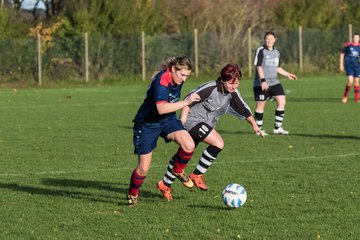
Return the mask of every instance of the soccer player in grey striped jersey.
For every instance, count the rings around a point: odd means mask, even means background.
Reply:
[[[195,170],[189,177],[194,182],[195,186],[205,191],[207,190],[204,180],[204,175],[210,166],[224,147],[224,142],[221,136],[214,128],[221,115],[225,114],[229,114],[241,119],[245,119],[251,124],[253,131],[263,137],[265,135],[257,125],[253,117],[250,109],[242,98],[237,88],[241,77],[241,72],[239,66],[235,64],[227,64],[221,71],[217,80],[208,82],[193,90],[190,94],[197,93],[200,97],[200,101],[183,108],[181,115],[181,120],[193,139],[196,147],[201,141],[209,145],[204,151]],[[158,182],[157,186],[167,200],[172,200],[171,186],[176,177],[172,174],[172,169],[174,164],[175,155],[170,161],[164,179]]]
[[[263,122],[263,115],[266,101],[270,99],[275,99],[277,103],[277,107],[275,113],[275,121],[273,133],[285,135],[289,134],[289,132],[283,129],[282,126],[285,110],[286,98],[283,88],[277,76],[280,74],[287,77],[291,80],[296,80],[297,76],[292,73],[288,72],[281,67],[280,66],[280,53],[275,46],[276,36],[274,32],[270,31],[264,35],[265,44],[257,49],[254,62],[256,68],[255,72],[254,87],[253,89],[256,103],[255,118],[258,125],[262,130]]]

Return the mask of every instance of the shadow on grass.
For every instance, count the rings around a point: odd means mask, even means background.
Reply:
[[[219,210],[228,211],[232,211],[236,209],[237,208],[232,208],[224,206],[220,206],[206,205],[188,205],[189,208],[196,208],[208,210],[214,211],[218,212]]]
[[[133,130],[133,125],[129,126],[121,126],[121,125],[118,127],[122,129]]]
[[[252,130],[248,131],[231,131],[220,129],[216,131],[220,134],[230,134],[239,135],[237,134],[246,135],[254,135],[256,134],[251,131]]]
[[[305,103],[314,102],[318,102],[328,103],[333,102],[337,103],[342,104],[341,99],[341,97],[313,97],[309,98],[295,97],[289,97],[288,99],[287,97],[287,102],[307,102]]]
[[[69,187],[74,188],[72,187],[87,189],[91,188],[94,189],[111,192],[127,194],[128,186],[130,185],[124,183],[120,184],[111,182],[91,181],[75,179],[55,179],[48,178],[41,180],[44,185],[54,186]],[[159,194],[155,194],[149,191],[143,190],[141,188],[141,196],[146,197],[155,198],[153,197],[157,197],[161,196]],[[120,185],[124,187],[115,187],[112,185]]]
[[[344,139],[351,140],[356,140],[356,141],[360,140],[360,137],[358,136],[346,135],[339,135],[321,134],[313,134],[295,133],[291,132],[289,136],[293,136],[306,137],[317,138],[324,139],[326,138],[331,139],[346,140]],[[233,131],[222,130],[218,130],[219,133],[222,134],[241,134],[246,135],[244,134],[251,135],[255,135],[251,132]],[[270,134],[268,137],[274,136],[274,134]]]
[[[45,187],[32,186],[20,185],[16,183],[0,183],[0,188],[4,189],[8,189],[13,191],[22,192],[28,193],[34,195],[43,195],[51,197],[64,197],[73,199],[84,200],[92,202],[98,202],[115,204],[120,205],[128,205],[126,198],[126,193],[128,189],[128,185],[123,184],[124,187],[114,187],[111,185],[116,183],[94,181],[90,181],[74,179],[51,179],[47,178],[42,181],[44,185],[56,187],[62,189],[44,188]],[[161,197],[161,195],[153,193],[149,191],[143,190],[141,192],[141,196],[150,198]],[[89,192],[88,188],[89,189],[93,189],[110,192],[117,193],[116,195],[106,194],[95,192]],[[87,189],[87,192],[83,191],[76,190],[74,188],[79,188],[83,190]]]
[[[46,179],[42,179],[41,183],[45,185],[52,186],[73,187],[88,189],[89,188],[101,190],[104,190],[112,192],[120,192],[124,191],[125,194],[124,188],[115,187],[112,185],[120,185],[115,183],[110,182],[92,181],[77,179],[60,179],[44,178]],[[122,184],[122,186],[126,187],[128,185],[126,184]]]
[[[290,134],[294,136],[307,137],[318,138],[325,139],[323,138],[343,140],[345,139],[352,140],[360,140],[360,138],[359,136],[343,135],[339,135],[321,134],[308,134],[296,133],[292,133]]]

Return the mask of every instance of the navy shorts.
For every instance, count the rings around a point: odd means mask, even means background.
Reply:
[[[185,130],[180,120],[175,118],[165,123],[147,123],[149,122],[141,123],[134,123],[133,134],[134,153],[140,155],[150,153],[157,145],[157,141],[159,136],[165,139],[166,142],[170,142],[166,140],[166,136],[171,133],[176,131]]]
[[[254,87],[253,89],[255,100],[256,101],[265,101],[271,99],[276,96],[279,96],[284,95],[285,97],[285,93],[283,88],[281,84],[277,84],[273,86],[269,86],[269,89],[266,91],[262,91],[261,87]]]
[[[350,66],[345,66],[345,71],[347,76],[360,77],[360,67]]]

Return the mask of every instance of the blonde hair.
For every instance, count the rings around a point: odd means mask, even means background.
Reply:
[[[192,65],[191,61],[188,57],[184,56],[179,56],[177,57],[169,58],[170,61],[169,62],[167,68],[172,68],[170,67],[175,66],[176,70],[181,70],[183,69],[188,70],[192,70]]]
[[[164,69],[168,68],[171,62],[175,61],[176,57],[169,57],[163,61],[161,67],[162,65],[162,69]]]
[[[176,57],[169,57],[163,61],[162,65],[162,70],[165,69],[169,68],[169,69],[173,66],[175,66],[175,69],[178,70],[186,69],[187,70],[192,70],[192,65],[191,61],[188,57],[184,56],[178,56]],[[155,77],[160,71],[155,71],[152,76],[151,78]]]

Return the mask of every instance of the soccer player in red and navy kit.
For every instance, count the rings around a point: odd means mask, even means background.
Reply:
[[[127,198],[129,204],[134,205],[138,204],[138,192],[149,170],[152,158],[152,152],[156,145],[159,137],[164,138],[166,142],[175,141],[179,146],[174,164],[173,174],[181,181],[183,185],[189,188],[194,186],[193,182],[189,178],[183,170],[192,156],[195,146],[194,142],[176,115],[176,111],[185,107],[200,99],[199,95],[195,93],[183,101],[179,101],[181,88],[193,69],[189,57],[175,57],[169,64],[169,66],[154,76],[146,94],[146,98],[140,107],[134,119],[133,138],[133,143],[135,148],[134,153],[138,155],[138,162],[137,167],[133,170],[130,181]]]
[[[240,119],[245,119],[251,124],[253,131],[264,138],[264,134],[256,123],[249,108],[242,98],[238,89],[239,84],[241,77],[241,70],[237,64],[228,64],[223,67],[217,80],[211,81],[204,84],[193,90],[188,97],[193,93],[197,93],[200,97],[200,101],[194,103],[182,109],[181,120],[195,142],[196,147],[201,141],[208,145],[204,151],[195,170],[189,177],[194,183],[197,188],[206,191],[207,187],[204,180],[204,175],[208,169],[215,160],[224,147],[224,141],[219,133],[215,129],[216,124],[222,115],[227,114],[234,116]],[[173,199],[171,186],[176,178],[173,173],[174,164],[176,157],[176,153],[170,161],[163,180],[159,181],[157,185],[159,190],[168,201]]]
[[[344,66],[347,77],[347,84],[345,88],[345,91],[342,98],[342,103],[346,103],[348,98],[348,94],[354,81],[354,88],[355,102],[359,102],[359,89],[360,67],[359,57],[360,53],[360,36],[358,32],[353,35],[353,41],[346,44],[342,50],[340,56],[340,71],[344,72]]]

